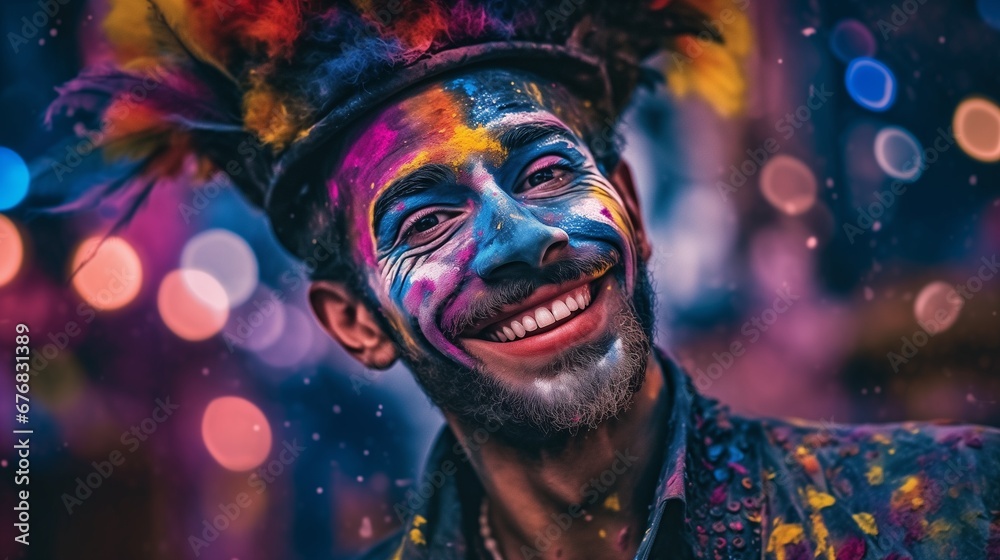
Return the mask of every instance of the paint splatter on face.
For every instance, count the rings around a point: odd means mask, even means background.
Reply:
[[[635,244],[636,234],[621,191],[601,171],[583,139],[594,117],[583,103],[562,88],[522,72],[491,69],[472,72],[430,84],[387,107],[358,128],[330,182],[330,190],[341,195],[335,202],[351,220],[356,262],[365,273],[370,296],[390,325],[404,358],[437,405],[473,423],[500,422],[508,433],[528,437],[592,425],[621,411],[641,382],[650,345],[651,313],[647,279]]]

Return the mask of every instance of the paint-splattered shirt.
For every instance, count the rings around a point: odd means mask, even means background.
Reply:
[[[1000,431],[979,426],[917,423],[847,426],[744,418],[731,415],[725,406],[697,394],[685,374],[661,357],[668,379],[666,390],[671,400],[665,458],[645,533],[635,558],[813,560],[1000,559]],[[415,510],[407,510],[407,522],[400,532],[373,549],[365,558],[435,559],[487,558],[482,549],[478,518],[483,491],[452,433],[446,428],[432,450],[426,473],[438,474]]]

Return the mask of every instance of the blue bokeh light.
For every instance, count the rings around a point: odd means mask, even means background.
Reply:
[[[846,19],[839,22],[834,28],[830,37],[830,47],[832,52],[841,62],[848,63],[859,57],[871,57],[875,55],[876,49],[876,41],[870,30],[862,23],[854,19]]]
[[[1000,30],[1000,0],[977,0],[977,6],[980,14],[984,21],[990,26],[996,29]]]
[[[27,195],[30,179],[28,168],[23,159],[14,151],[4,147],[0,147],[0,210],[7,210],[19,204]]]
[[[882,112],[891,108],[895,101],[898,87],[896,78],[890,69],[880,61],[867,57],[859,57],[851,62],[848,67],[845,78],[845,84],[849,94],[853,100],[866,109],[877,112]]]

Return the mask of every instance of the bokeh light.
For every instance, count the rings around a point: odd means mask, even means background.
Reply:
[[[110,237],[94,236],[84,241],[78,248],[72,260],[72,269],[75,273],[71,282],[78,294],[91,306],[100,310],[111,310],[120,308],[132,302],[141,290],[143,279],[143,267],[138,255],[128,242],[118,237]]]
[[[845,79],[845,84],[849,94],[853,100],[863,107],[876,112],[887,111],[895,101],[897,93],[897,81],[891,70],[884,63],[869,57],[860,57],[853,60],[848,66]]]
[[[284,328],[279,339],[257,354],[262,361],[276,368],[288,368],[298,365],[304,360],[311,349],[316,331],[315,322],[303,312],[292,306],[286,306],[284,312]]]
[[[201,270],[180,269],[169,272],[163,279],[160,285],[157,298],[157,306],[162,319],[168,328],[180,338],[191,341],[204,340],[218,333],[225,326],[229,313],[229,302],[224,288],[213,276]]]
[[[956,141],[959,145],[969,156],[981,161],[988,162],[1000,161],[1000,107],[986,99],[976,97],[967,99],[960,103],[954,115],[953,124]]]
[[[6,210],[19,204],[27,195],[30,179],[28,167],[22,158],[14,151],[4,147],[0,147],[0,210]]]
[[[839,22],[834,28],[830,36],[830,47],[835,56],[842,62],[848,63],[858,57],[873,57],[876,51],[876,41],[870,30],[862,23],[854,19],[846,19]]]
[[[0,287],[7,284],[16,276],[20,269],[23,261],[24,251],[23,242],[18,229],[14,223],[4,215],[0,214]]]
[[[916,181],[922,173],[923,159],[923,149],[916,137],[904,128],[893,126],[882,128],[876,136],[874,144],[874,151],[876,159],[881,169],[891,177],[906,182]]]
[[[215,278],[224,288],[231,306],[235,307],[246,301],[256,288],[258,281],[258,262],[252,249],[243,238],[228,230],[222,229],[213,229],[200,233],[189,240],[182,251],[181,260],[181,267],[185,269],[196,269],[206,272]],[[198,286],[191,286],[191,290],[197,290]],[[206,297],[211,294],[201,294]]]
[[[779,154],[766,163],[761,173],[760,187],[764,197],[774,207],[789,215],[797,215],[807,211],[813,206],[816,200],[818,187],[816,178],[811,169],[803,162],[793,157]]]
[[[964,304],[964,300],[959,295],[953,286],[943,281],[935,281],[921,289],[914,303],[914,315],[919,325],[929,334],[933,335],[945,331],[955,323]]]
[[[1000,30],[1000,0],[977,0],[977,6],[981,16],[987,24],[996,29]]]
[[[240,397],[228,396],[217,398],[210,402],[203,415],[201,427],[202,435],[206,448],[214,459],[224,468],[234,471],[245,471],[255,468],[263,462],[269,454],[272,443],[272,432],[268,420],[260,409],[249,401]]]
[[[258,288],[251,299],[241,306],[233,310],[224,330],[226,340],[234,345],[253,351],[262,350],[272,345],[280,338],[285,327],[285,306],[278,295],[267,287]]]

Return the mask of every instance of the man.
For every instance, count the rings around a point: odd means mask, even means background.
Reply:
[[[227,173],[251,201],[266,209],[279,238],[300,258],[308,258],[320,239],[333,240],[337,253],[315,275],[309,298],[322,325],[356,360],[378,370],[402,359],[448,420],[422,477],[434,491],[418,508],[396,508],[406,521],[399,533],[374,549],[369,558],[688,558],[849,559],[1000,558],[1000,434],[975,426],[818,426],[729,416],[725,408],[696,394],[683,371],[652,346],[653,305],[645,262],[651,255],[631,174],[613,142],[613,125],[643,73],[636,63],[659,47],[680,45],[679,33],[699,33],[715,42],[717,28],[700,23],[714,15],[693,10],[692,3],[638,2],[624,6],[451,4],[322,6],[275,1],[219,16],[219,25],[204,5],[159,7],[136,23],[120,2],[108,18],[131,31],[111,38],[140,67],[154,56],[157,70],[170,69],[131,118],[112,112],[127,98],[114,93],[103,112],[101,145],[107,150],[139,132],[173,139],[169,149],[142,152],[127,173],[178,172],[181,159],[163,156],[176,147]],[[126,91],[141,80],[135,72],[92,75],[65,90],[62,103],[78,105],[96,89]],[[177,39],[166,65],[163,36]],[[150,25],[148,37],[129,26]]]

